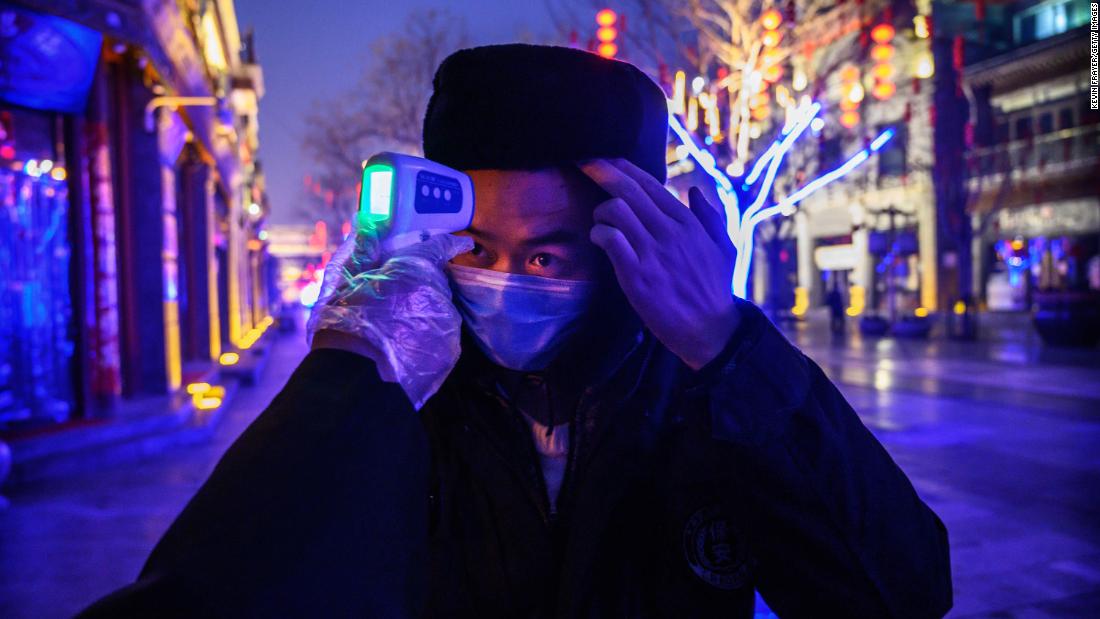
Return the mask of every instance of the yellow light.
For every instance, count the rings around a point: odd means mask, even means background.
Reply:
[[[917,307],[914,311],[915,316],[923,318],[929,316],[929,310],[924,307]]]
[[[612,27],[602,27],[597,30],[597,40],[605,43],[614,41],[617,35],[617,30]]]
[[[883,81],[875,84],[872,90],[872,94],[876,99],[883,100],[888,99],[896,93],[896,86],[893,82],[887,81]]]
[[[872,70],[872,75],[876,78],[883,80],[888,80],[894,76],[895,72],[893,65],[886,63],[879,63],[874,66]]]
[[[773,83],[779,80],[783,74],[783,69],[781,65],[776,64],[770,66],[764,70],[763,75],[765,81]]]
[[[883,62],[892,59],[895,53],[894,47],[892,45],[884,44],[879,44],[872,47],[870,54],[871,59],[877,62]]]
[[[219,363],[224,366],[230,366],[234,365],[239,362],[239,354],[235,352],[227,352],[220,355],[219,359]]]
[[[54,167],[50,174],[52,178],[56,181],[64,181],[67,177],[67,173],[64,167]]]
[[[301,278],[302,274],[302,270],[296,267],[288,266],[281,269],[280,277],[283,282],[292,282]]]
[[[860,315],[865,308],[865,290],[864,286],[854,285],[849,287],[849,306],[845,311],[846,315],[853,317]]]
[[[209,383],[203,382],[195,383],[188,384],[186,388],[186,392],[190,395],[202,394],[210,390],[211,386]]]
[[[203,394],[205,398],[206,397],[213,398],[224,399],[225,395],[225,388],[222,386],[212,386],[207,392]]]
[[[916,78],[923,79],[931,78],[934,74],[934,62],[930,52],[923,52],[917,57],[914,73]]]
[[[851,85],[851,87],[848,91],[846,98],[853,103],[859,103],[865,98],[865,91],[863,87],[860,83],[856,82]]]
[[[792,78],[792,85],[795,91],[803,91],[808,85],[808,79],[804,70],[796,69]]]
[[[841,70],[840,77],[843,82],[854,82],[860,79],[859,69],[853,65],[848,65]]]
[[[225,53],[214,17],[215,11],[207,11],[203,16],[201,24],[204,57],[210,66],[221,71],[225,71],[228,66]]]
[[[782,22],[782,16],[777,9],[770,9],[761,15],[760,22],[763,27],[767,30],[775,30]]]
[[[716,104],[716,98],[715,96],[712,103],[706,110],[705,117],[708,127],[708,135],[713,139],[719,138],[721,132],[720,117],[719,109]]]
[[[926,39],[930,37],[930,31],[927,16],[925,15],[918,15],[913,18],[914,26],[914,32],[918,39]]]
[[[686,87],[686,73],[683,71],[677,71],[674,76],[674,80],[672,102],[672,113],[683,115],[686,109],[685,103]]]
[[[163,301],[164,332],[165,336],[164,343],[168,387],[173,390],[180,388],[182,381],[182,361],[181,338],[178,301],[170,301]]]
[[[783,85],[776,86],[775,98],[778,105],[786,107],[789,102],[793,105],[789,90]]]
[[[1010,245],[1013,250],[1018,251],[1022,250],[1024,246],[1024,242],[1020,239],[1015,239],[1011,241]]]
[[[895,30],[893,26],[889,24],[883,23],[874,27],[871,32],[871,37],[874,42],[882,44],[887,43],[895,36]]]
[[[840,109],[845,112],[852,112],[858,110],[859,106],[859,103],[851,100],[849,97],[844,97],[839,103]]]
[[[768,48],[775,48],[780,42],[782,37],[781,33],[775,30],[766,30],[762,36],[761,40],[764,46]]]
[[[860,116],[858,112],[852,111],[845,111],[840,118],[840,123],[846,128],[851,128],[860,122]]]
[[[606,58],[613,58],[617,54],[618,48],[616,44],[609,42],[599,44],[597,50],[598,54]]]
[[[196,409],[205,411],[208,410],[213,410],[219,407],[222,403],[222,399],[214,397],[203,397],[194,401],[194,405]]]
[[[770,113],[770,106],[762,106],[760,107],[756,107],[751,109],[751,117],[756,120],[760,120],[761,121],[769,117]]]
[[[965,302],[959,300],[954,304],[953,309],[954,314],[958,315],[962,315],[966,313],[967,308]]]
[[[803,287],[795,287],[795,303],[791,310],[792,314],[796,316],[802,316],[809,310],[809,302],[808,291]]]
[[[696,98],[692,97],[688,101],[686,123],[686,127],[688,131],[695,131],[698,127],[698,102]]]
[[[617,16],[616,12],[608,8],[606,8],[599,11],[596,15],[596,23],[600,26],[606,27],[614,24],[617,20]]]

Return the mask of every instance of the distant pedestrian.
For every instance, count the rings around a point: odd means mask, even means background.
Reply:
[[[843,298],[838,285],[834,282],[832,288],[826,298],[826,303],[829,308],[830,314],[830,330],[835,335],[840,335],[844,333],[845,327],[845,311]]]

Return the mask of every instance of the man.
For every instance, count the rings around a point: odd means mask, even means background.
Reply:
[[[754,586],[780,616],[941,616],[952,604],[946,530],[820,370],[783,338],[755,307],[730,295],[733,251],[718,213],[693,189],[686,207],[665,191],[665,96],[633,66],[571,49],[509,45],[461,50],[440,65],[425,121],[425,156],[471,174],[477,199],[474,221],[462,237],[441,236],[386,257],[368,232],[346,245],[326,275],[322,302],[310,320],[314,348],[273,403],[236,443],[153,552],[137,583],[97,603],[85,616],[654,617],[752,616]]]
[[[845,310],[843,298],[840,291],[839,280],[834,273],[832,285],[829,292],[826,297],[826,303],[829,309],[830,315],[830,331],[835,336],[843,336],[845,329]]]

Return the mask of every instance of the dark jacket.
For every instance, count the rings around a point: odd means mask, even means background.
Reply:
[[[640,333],[577,398],[567,474],[555,510],[547,499],[529,429],[487,377],[482,356],[467,354],[418,416],[397,385],[381,382],[372,361],[331,349],[311,352],[273,403],[238,440],[151,554],[138,582],[98,602],[84,616],[375,617],[752,617],[754,586],[780,617],[935,617],[951,608],[947,531],[828,379],[751,305],[743,303],[741,325],[717,360],[693,373],[648,334]]]

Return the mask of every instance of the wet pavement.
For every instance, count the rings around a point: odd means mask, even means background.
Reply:
[[[836,381],[861,416],[911,478],[921,495],[946,522],[951,540],[956,605],[950,617],[1098,617],[1100,611],[1100,351],[1052,351],[1041,347],[1024,325],[1009,325],[991,341],[976,343],[861,339],[856,333],[835,341],[817,319],[787,332]],[[101,471],[6,490],[13,506],[0,514],[0,618],[68,617],[98,596],[131,581],[157,539],[210,471],[226,448],[279,390],[306,350],[300,332],[280,339],[264,377],[257,386],[239,391],[210,443],[177,447],[153,457]]]
[[[923,341],[863,338],[853,332],[838,340],[825,332],[824,320],[788,329],[788,335],[838,383],[845,396],[911,479],[920,494],[946,523],[950,538],[956,604],[950,617],[1100,617],[1100,350],[1044,349],[1024,322],[1002,334],[991,328],[992,341],[960,342],[938,339]]]

